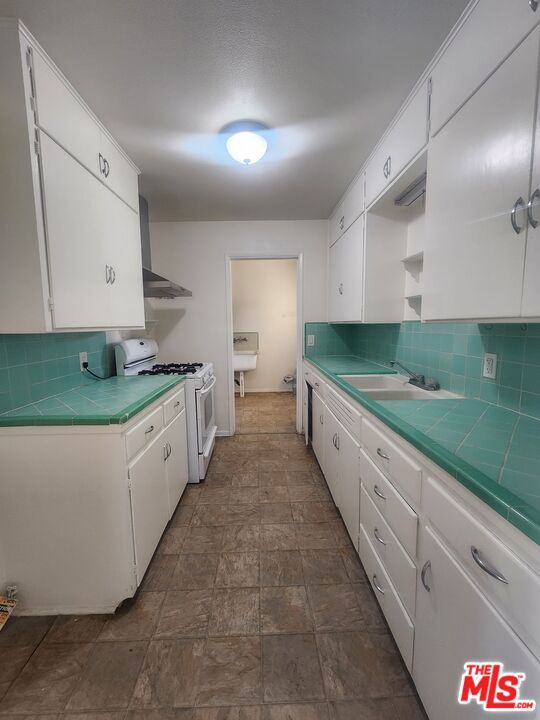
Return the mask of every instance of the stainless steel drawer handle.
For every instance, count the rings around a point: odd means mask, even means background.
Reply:
[[[322,426],[323,422],[323,415],[321,414],[319,418],[320,419],[320,423]]]
[[[374,528],[373,533],[375,538],[378,542],[384,546],[386,546],[387,543],[383,540],[379,533],[378,528]]]
[[[167,443],[168,449],[168,453],[167,458],[169,458],[172,454],[172,447],[170,443]]]
[[[421,572],[421,581],[423,585],[427,592],[431,592],[431,587],[427,584],[426,580],[426,576],[427,572],[431,569],[431,561],[428,560],[423,566]]]
[[[537,227],[540,221],[534,218],[533,211],[533,207],[535,199],[540,199],[540,188],[536,188],[532,194],[527,205],[527,209],[528,219],[530,224],[533,228]]]
[[[386,460],[390,460],[390,458],[387,454],[383,452],[381,448],[377,448],[377,453],[381,458]]]
[[[518,208],[525,208],[525,203],[521,195],[516,201],[512,209],[510,218],[512,227],[517,235],[523,230],[523,226],[518,225],[516,218]]]
[[[145,431],[145,435],[153,432],[155,428],[154,425],[150,425]]]
[[[385,590],[378,584],[376,574],[374,574],[372,580],[374,586],[377,590],[377,591],[383,595],[385,594]]]
[[[174,407],[175,408],[180,406],[180,401],[176,401],[178,402],[175,402]]]
[[[505,584],[509,584],[507,579],[493,566],[487,561],[483,558],[479,550],[475,546],[471,546],[471,554],[474,560],[479,567],[485,572],[492,577]]]
[[[374,493],[380,498],[384,500],[387,500],[387,498],[380,490],[377,485],[374,485],[373,488]]]

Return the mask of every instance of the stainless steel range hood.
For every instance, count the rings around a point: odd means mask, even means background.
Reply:
[[[159,275],[152,270],[150,241],[149,227],[148,204],[144,197],[139,196],[140,227],[141,231],[142,258],[143,270],[143,281],[144,297],[149,298],[161,298],[170,299],[178,297],[192,297],[192,292],[177,284]]]

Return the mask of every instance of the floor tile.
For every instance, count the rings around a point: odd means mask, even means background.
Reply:
[[[194,720],[261,720],[261,706],[254,705],[252,706],[209,707],[194,709]]]
[[[105,624],[98,638],[99,641],[132,641],[150,639],[153,634],[165,596],[165,592],[146,592],[139,594],[133,599],[126,601]]]
[[[0,650],[17,645],[22,646],[32,646],[36,648],[51,627],[55,619],[54,617],[45,616],[33,617],[14,617],[12,616],[0,633]]]
[[[157,627],[154,635],[155,639],[165,639],[189,637],[205,637],[207,632],[213,593],[213,589],[201,589],[203,590],[169,591],[166,595]]]
[[[203,489],[199,499],[199,504],[215,504],[228,503],[231,490],[230,485],[214,485],[210,484],[203,487]]]
[[[159,548],[159,553],[176,555],[180,553],[188,528],[187,526],[183,526],[175,527],[171,526],[166,531],[161,541]]]
[[[356,700],[332,702],[329,704],[330,712],[330,720],[406,720],[406,716],[397,715],[395,709],[393,702],[390,698],[376,699],[365,698],[361,700]]]
[[[305,582],[308,585],[339,584],[348,582],[348,577],[339,551],[335,550],[302,550],[301,552]]]
[[[193,708],[170,708],[146,709],[131,709],[126,716],[125,720],[194,720],[195,712]],[[65,720],[86,720],[86,718],[79,716],[71,719],[65,717]],[[90,720],[100,720],[100,717],[95,717]],[[117,720],[123,720],[122,716]],[[107,720],[106,717],[101,720]]]
[[[217,636],[247,635],[259,633],[259,607],[260,601],[258,589],[250,588],[232,588],[230,589],[215,589],[213,597],[212,608],[208,630],[210,636]]]
[[[265,524],[288,523],[292,523],[293,521],[291,509],[291,505],[288,503],[263,503],[260,505],[261,511],[261,522]]]
[[[411,696],[409,697],[396,697],[392,699],[393,704],[395,708],[397,720],[429,720],[420,702],[416,696]]]
[[[331,522],[332,527],[336,540],[337,547],[351,549],[351,541],[347,531],[342,521],[340,520],[336,520]]]
[[[311,483],[303,483],[301,484],[295,484],[288,487],[289,498],[292,503],[299,502],[306,502],[321,501],[321,491],[317,486]]]
[[[316,631],[330,631],[361,630],[365,628],[362,614],[358,605],[357,598],[353,588],[349,583],[341,585],[312,585],[308,587],[308,594],[315,624]]]
[[[216,505],[206,505],[198,504],[194,509],[194,511],[191,522],[192,526],[221,526],[227,524],[229,516],[229,506],[224,504]]]
[[[329,720],[328,708],[326,703],[301,703],[297,704],[283,704],[267,705],[263,706],[261,720]],[[363,720],[359,717],[354,720]]]
[[[350,581],[356,583],[363,582],[367,582],[367,577],[359,559],[358,555],[352,547],[350,548],[341,548],[341,555]]]
[[[259,703],[261,699],[261,649],[259,637],[238,637],[209,639],[206,643],[199,683],[199,691],[197,696],[196,705],[202,705],[221,706]]]
[[[32,655],[35,649],[33,645],[28,646],[13,646],[0,652],[0,673],[1,683],[6,683],[8,687],[12,681],[16,679]],[[4,689],[7,691],[7,687]]]
[[[177,556],[169,555],[164,555],[156,554],[151,562],[140,587],[140,592],[151,592],[167,590],[171,581],[178,560]]]
[[[200,639],[180,639],[176,640],[156,640],[151,642],[139,677],[135,689],[132,702],[134,708],[170,707],[193,706],[196,698],[205,641]]]
[[[175,527],[180,526],[184,526],[189,525],[192,519],[194,512],[194,506],[188,505],[181,503],[178,507],[173,516],[171,522],[171,526]]]
[[[295,524],[295,529],[299,549],[328,549],[335,548],[337,544],[332,527],[329,523],[321,522],[312,523],[303,522]]]
[[[302,562],[300,552],[296,550],[277,550],[279,551],[261,552],[260,558],[261,568],[261,586],[281,586],[304,585]]]
[[[296,635],[268,636],[263,637],[263,670],[264,702],[297,702],[324,698],[324,690],[315,641],[315,636],[311,634]]]
[[[313,625],[305,588],[301,586],[294,586],[290,587],[262,587],[260,600],[261,612],[261,631],[266,634],[279,633],[301,633],[313,631]]]
[[[261,542],[261,526],[258,524],[253,524],[249,525],[228,525],[223,528],[222,549],[223,552],[232,551],[259,550]]]
[[[215,583],[216,587],[253,587],[259,585],[259,552],[227,552],[220,555]]]
[[[58,616],[44,639],[44,643],[66,643],[70,642],[83,643],[95,641],[110,616],[106,615],[68,615],[66,616]]]
[[[363,618],[365,628],[369,630],[386,632],[388,629],[381,610],[375,597],[370,585],[367,583],[362,583],[358,584],[354,584],[353,588],[357,598],[357,602]]]
[[[175,590],[202,589],[213,587],[218,564],[219,555],[207,553],[209,554],[188,554],[178,556],[177,563],[169,583],[169,590]]]
[[[215,553],[221,551],[224,530],[223,527],[200,526],[190,526],[187,530],[181,550],[181,554]]]
[[[286,486],[287,484],[287,476],[285,470],[268,470],[264,471],[259,471],[259,484],[261,488],[269,487]]]
[[[230,503],[233,504],[246,504],[244,503],[254,504],[259,501],[259,490],[258,485],[251,487],[236,487],[231,489],[230,498]]]
[[[291,503],[291,506],[294,522],[299,523],[310,523],[327,522],[333,518],[335,513],[334,506],[329,503],[323,502],[299,502],[295,503]]]
[[[259,502],[264,503],[289,503],[288,487],[284,486],[264,486],[259,489]]]
[[[298,545],[294,524],[285,524],[279,523],[277,524],[263,524],[261,527],[261,550],[278,550],[297,549]]]
[[[38,648],[0,702],[0,712],[43,714],[49,712],[59,712],[63,710],[72,692],[78,683],[93,646],[89,644],[68,643],[70,644],[45,644]]]
[[[120,711],[94,712],[86,712],[82,713],[74,712],[70,712],[58,716],[60,720],[124,720],[126,714],[126,710],[118,710]],[[24,720],[38,720],[37,715],[30,718],[25,716]],[[41,716],[39,720],[51,720],[51,716]],[[19,718],[19,720],[23,720],[23,718]]]
[[[286,474],[286,481],[288,486],[311,484],[312,485],[316,485],[313,475],[311,471],[307,469],[301,469],[297,470],[289,469]]]
[[[231,477],[231,484],[233,488],[258,487],[259,483],[258,471],[250,471],[246,471],[234,472]]]
[[[181,501],[182,505],[187,506],[196,505],[199,501],[203,488],[200,484],[188,484],[182,496]]]
[[[325,684],[328,698],[338,700],[352,698],[381,697],[397,695],[410,695],[412,691],[406,671],[396,648],[388,635],[364,632],[346,632],[317,635]]]

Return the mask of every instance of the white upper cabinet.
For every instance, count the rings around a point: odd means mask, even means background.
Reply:
[[[436,134],[442,126],[476,90],[502,61],[540,20],[540,8],[537,3],[526,0],[481,0],[474,7],[464,23],[432,71],[433,94],[431,104],[431,134]]]
[[[428,114],[429,102],[428,90],[429,84],[426,80],[418,90],[381,143],[367,164],[365,180],[365,204],[367,208],[377,197],[399,174],[427,143]]]
[[[337,240],[355,221],[364,210],[364,174],[362,173],[352,182],[345,195],[336,208],[330,219],[330,245],[333,245]]]
[[[522,306],[522,316],[540,318],[540,283],[539,279],[540,267],[540,122],[540,99],[537,111],[536,129],[532,173],[532,182],[528,202],[528,228]]]
[[[9,188],[0,195],[1,241],[2,261],[0,265],[0,332],[13,333],[144,326],[144,310],[138,202],[138,171],[21,23],[0,18],[0,176],[10,178]]]
[[[430,142],[428,157],[428,186],[426,212],[426,245],[424,253],[424,289],[422,315],[424,320],[508,318],[520,316],[527,231],[527,205],[531,167],[538,70],[539,32],[535,30]]]
[[[343,232],[344,221],[343,210],[343,202],[340,202],[331,216],[329,220],[329,245],[332,246],[339,238]]]
[[[362,318],[363,294],[364,231],[364,215],[362,215],[352,225],[330,248],[329,255],[328,318],[330,322],[360,322]]]

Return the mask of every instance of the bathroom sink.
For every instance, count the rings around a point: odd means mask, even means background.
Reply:
[[[243,351],[237,352],[235,351],[233,355],[233,370],[236,372],[244,372],[256,369],[257,363],[257,351]]]

